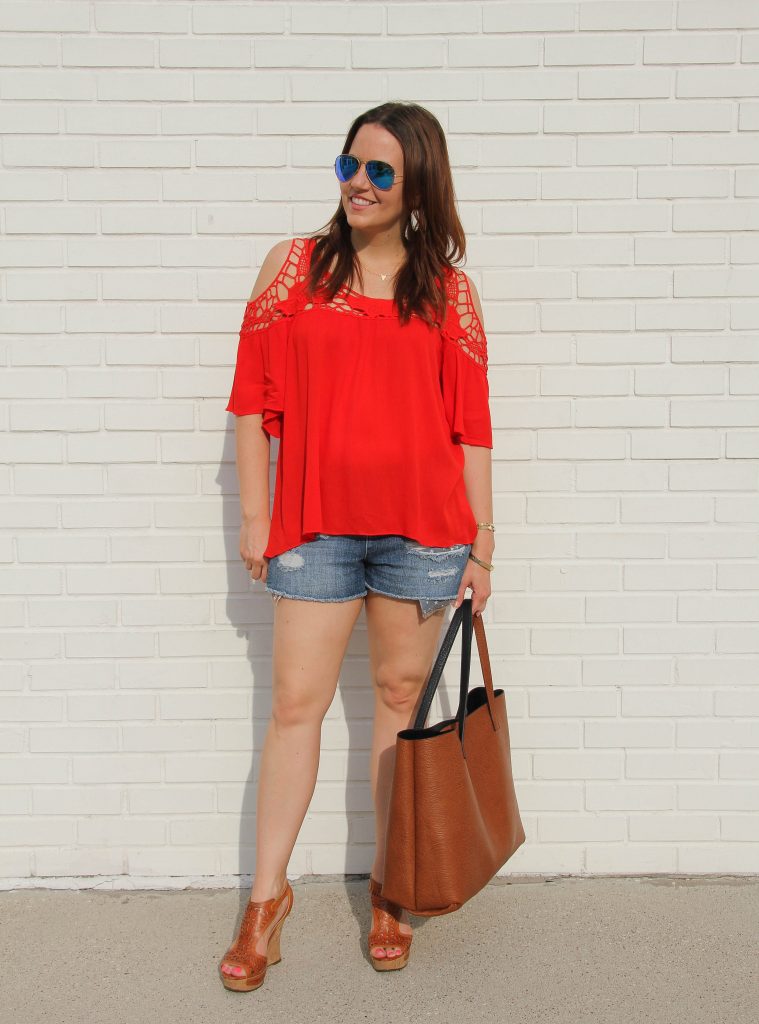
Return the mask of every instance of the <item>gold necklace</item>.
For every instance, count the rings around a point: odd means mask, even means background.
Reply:
[[[380,277],[384,281],[389,276],[390,272],[384,273],[376,272],[365,266],[363,262],[359,256],[359,262],[362,268],[363,269],[368,271],[368,272]],[[400,268],[400,264],[395,272],[394,277],[397,273]]]

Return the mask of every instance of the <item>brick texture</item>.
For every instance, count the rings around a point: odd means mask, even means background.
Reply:
[[[330,164],[354,115],[387,99],[414,99],[433,111],[446,129],[468,247],[467,270],[480,291],[489,343],[496,558],[485,622],[496,680],[507,691],[517,788],[529,839],[504,871],[574,874],[755,871],[759,858],[759,4],[751,0],[353,3],[31,2],[0,3],[2,447],[0,481],[0,873],[8,884],[161,882],[180,885],[252,872],[255,822],[255,785],[271,698],[272,605],[240,565],[233,432],[226,406],[241,314],[262,258],[276,240],[313,230],[331,215],[338,192]],[[292,873],[368,871],[373,857],[373,811],[368,777],[372,700],[363,612],[323,729],[318,786],[290,863]],[[449,714],[457,686],[455,654],[430,720]]]

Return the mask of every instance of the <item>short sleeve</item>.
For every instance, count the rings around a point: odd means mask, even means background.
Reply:
[[[262,427],[272,436],[280,437],[284,408],[284,396],[289,328],[294,307],[293,298],[294,286],[302,273],[302,259],[305,246],[302,239],[294,239],[286,257],[275,278],[261,294],[246,304],[240,329],[232,388],[226,410],[238,416],[262,413]]]
[[[454,269],[449,282],[447,318],[442,330],[443,340],[441,383],[445,412],[453,442],[492,448],[492,427],[489,403],[489,386],[487,372],[487,342],[484,330],[473,303],[466,275]]]

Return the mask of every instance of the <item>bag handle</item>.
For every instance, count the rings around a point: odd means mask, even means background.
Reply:
[[[472,598],[464,598],[454,613],[432,669],[413,728],[418,729],[423,728],[426,720],[444,668],[459,629],[463,622],[459,704],[456,716],[463,753],[466,758],[463,742],[464,738],[464,727],[471,666],[471,648],[472,632],[476,634],[478,649],[491,721],[494,731],[498,730],[499,726],[495,711],[495,699],[489,655],[482,616],[472,616]]]

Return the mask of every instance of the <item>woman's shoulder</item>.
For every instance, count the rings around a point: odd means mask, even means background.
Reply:
[[[456,305],[459,313],[468,313],[473,311],[482,326],[484,322],[483,310],[478,290],[472,278],[464,272],[461,268],[451,267],[449,275],[449,294],[454,305]]]
[[[472,279],[459,267],[449,266],[446,270],[447,316],[443,331],[444,336],[454,343],[486,371],[488,366],[487,341],[483,323],[483,312],[478,292]]]
[[[253,302],[260,294],[280,280],[289,288],[305,276],[308,269],[308,258],[314,239],[297,236],[283,239],[275,243],[268,251],[263,261],[249,301]]]
[[[244,313],[243,329],[261,329],[284,316],[290,316],[294,313],[297,296],[308,271],[311,239],[298,236],[280,240],[271,246],[263,260]]]

